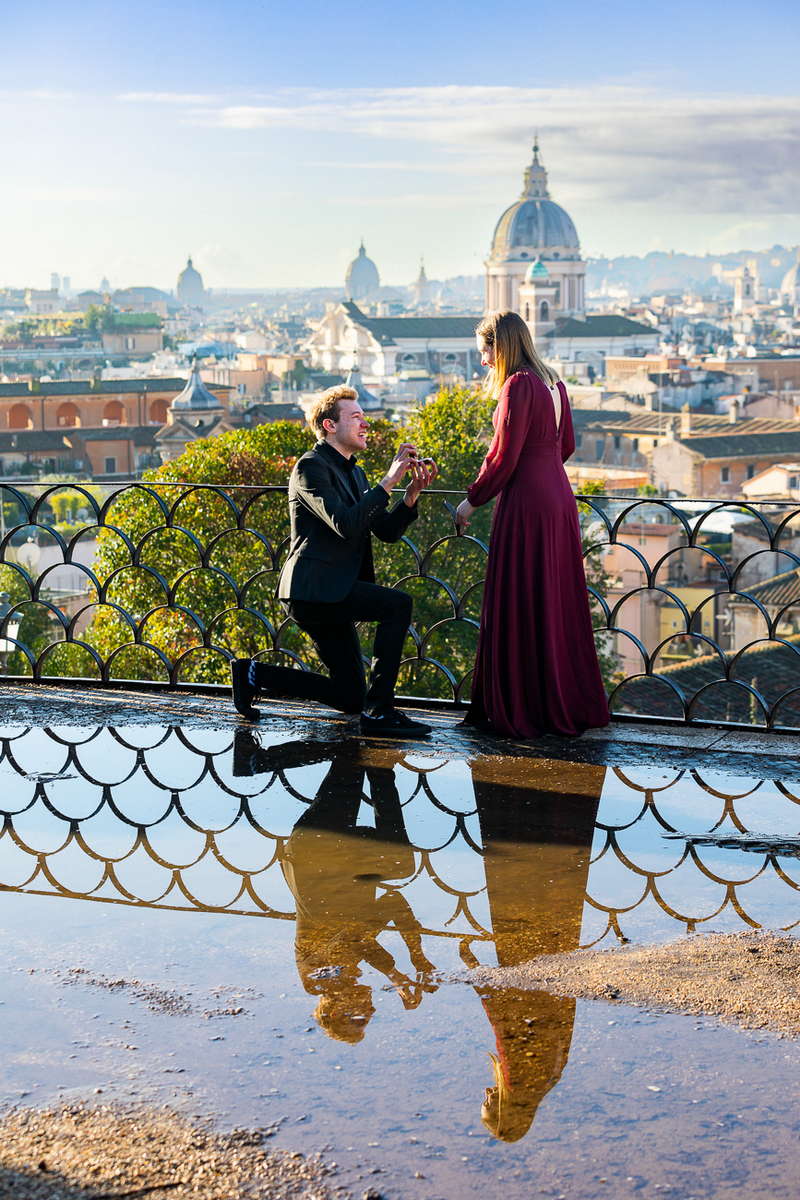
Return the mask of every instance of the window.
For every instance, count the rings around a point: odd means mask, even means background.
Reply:
[[[798,475],[791,475],[788,480],[788,487],[792,489],[797,488],[798,484]]]
[[[595,443],[596,457],[600,458],[603,456],[605,444],[605,440],[598,438]]]
[[[638,451],[639,447],[639,438],[632,438],[632,447],[634,451]]]
[[[581,446],[582,438],[582,434],[576,432],[574,436],[575,438],[575,443],[577,449]]]
[[[104,460],[104,472],[107,474],[114,474],[117,470],[117,462],[116,457],[106,457]]]
[[[549,320],[549,306],[547,302],[543,300],[540,305],[540,318],[543,322]]]
[[[752,479],[755,473],[755,464],[747,464],[746,475],[747,479]]]
[[[8,427],[11,429],[33,429],[33,424],[32,412],[27,405],[20,403],[16,403],[11,406],[8,415]]]
[[[148,415],[151,424],[162,424],[166,423],[168,406],[166,400],[162,399],[156,399],[151,402]]]
[[[729,482],[730,476],[730,469],[727,465],[720,468],[720,477],[721,483],[725,483]]]
[[[615,450],[619,450],[621,446],[621,435],[613,435],[613,445]]]
[[[126,412],[122,403],[115,400],[107,403],[104,408],[103,413],[103,425],[117,425],[126,423]]]
[[[56,414],[57,426],[72,427],[79,427],[81,423],[80,413],[77,407],[71,402],[65,402],[58,407]]]

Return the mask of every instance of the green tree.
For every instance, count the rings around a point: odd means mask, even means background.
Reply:
[[[605,530],[598,538],[597,515],[589,503],[579,503],[578,508],[581,521],[583,553],[587,583],[596,595],[606,599],[608,588],[608,581],[604,566],[604,554]],[[601,673],[607,689],[618,680],[618,661],[613,645],[612,634],[602,632],[608,626],[601,602],[590,592],[590,607],[595,634],[595,641]],[[589,498],[603,496],[603,483],[599,480],[583,483],[580,494]]]
[[[91,304],[87,309],[84,315],[84,324],[86,329],[91,332],[97,334],[112,327],[114,322],[114,313],[111,307],[107,305],[97,305]]]

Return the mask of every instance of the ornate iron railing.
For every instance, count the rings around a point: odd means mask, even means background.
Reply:
[[[402,892],[408,920],[420,934],[457,941],[464,962],[480,962],[481,944],[495,940],[498,925],[524,939],[528,957],[535,952],[537,922],[550,929],[553,915],[574,930],[575,946],[670,937],[697,929],[796,928],[800,919],[800,848],[795,834],[800,801],[797,786],[777,780],[705,778],[700,771],[578,766],[554,788],[551,764],[530,760],[500,783],[490,760],[432,763],[398,754],[393,764],[363,755],[357,743],[287,743],[263,748],[247,729],[229,732],[152,726],[132,728],[0,729],[0,889],[134,906],[292,920],[297,898],[287,885],[289,862],[295,894],[340,870],[357,893],[360,879],[373,879],[384,892]],[[357,824],[362,804],[372,805],[374,829]],[[296,836],[306,820],[315,834],[305,845]],[[380,826],[388,810],[392,822],[388,834]]]
[[[314,649],[274,598],[274,587],[289,543],[285,488],[130,482],[115,485],[0,483],[0,671],[7,679],[60,682],[81,678],[108,685],[225,686],[229,658],[254,655],[303,667],[316,664]],[[775,729],[800,729],[800,506],[790,502],[743,503],[727,500],[675,500],[578,496],[596,640],[615,716]],[[489,533],[489,514],[482,509],[469,536],[457,536],[452,515],[461,493],[438,491],[423,496],[419,520],[396,547],[376,547],[380,580],[412,592],[415,604],[399,690],[420,701],[464,702],[469,694]]]

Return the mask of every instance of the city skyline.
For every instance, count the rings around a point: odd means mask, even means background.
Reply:
[[[797,18],[783,0],[762,6],[758,29],[744,4],[674,5],[666,24],[625,0],[610,15],[578,2],[568,13],[507,14],[503,22],[489,22],[474,2],[424,9],[414,2],[401,13],[362,21],[352,9],[336,15],[316,0],[304,8],[304,19],[240,0],[227,8],[178,4],[165,13],[150,3],[116,6],[112,25],[97,3],[66,12],[48,1],[33,13],[17,13],[6,43],[0,105],[0,143],[7,170],[0,198],[0,285],[47,286],[51,270],[70,275],[75,286],[96,286],[104,273],[118,286],[146,283],[172,288],[177,271],[191,253],[210,288],[336,286],[363,237],[386,282],[411,282],[423,254],[431,277],[481,274],[496,220],[517,195],[537,129],[554,199],[573,215],[585,257],[666,250],[716,254],[800,242],[800,133],[796,90]],[[516,19],[521,37],[508,37]]]

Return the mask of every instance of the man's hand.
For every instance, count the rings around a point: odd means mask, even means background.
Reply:
[[[434,481],[438,474],[438,467],[432,458],[420,459],[412,459],[411,470],[412,479],[405,489],[404,502],[408,507],[413,507],[416,503],[420,493]]]
[[[458,534],[463,534],[466,530],[475,511],[475,509],[465,498],[458,506],[456,510],[455,519],[456,526]]]
[[[409,470],[411,466],[417,459],[417,448],[411,443],[402,443],[398,449],[394,459],[385,477],[380,481],[380,485],[390,494],[392,490]]]

